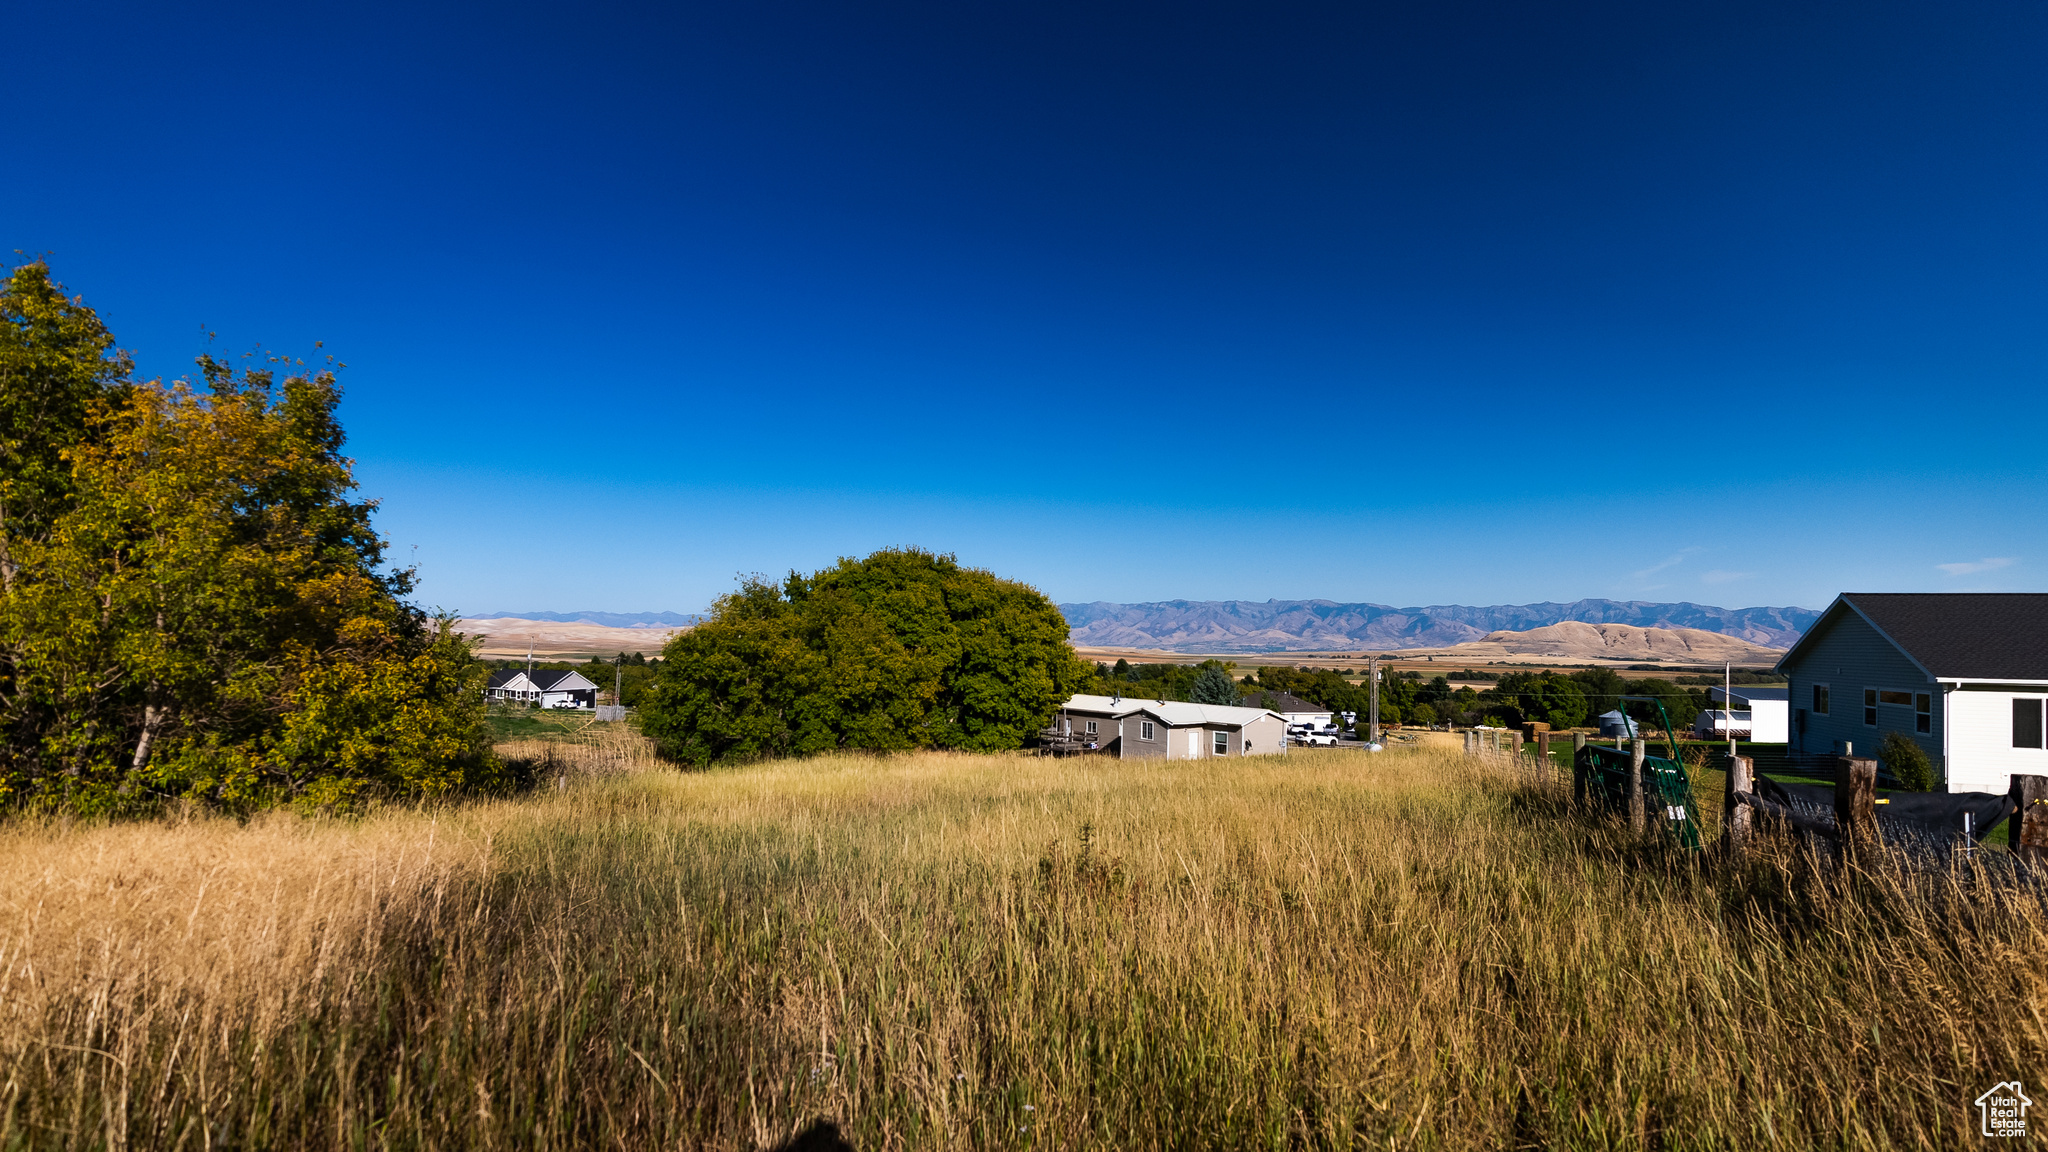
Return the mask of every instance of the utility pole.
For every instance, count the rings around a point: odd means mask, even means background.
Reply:
[[[614,708],[623,708],[622,691],[622,678],[623,652],[620,652],[615,660],[615,679]],[[623,716],[622,712],[617,714]]]
[[[529,651],[526,664],[526,674],[529,685],[533,684],[532,676],[534,660],[532,637],[529,637]],[[532,691],[533,699],[538,700],[538,692]]]
[[[1369,743],[1377,744],[1381,742],[1380,727],[1380,684],[1381,674],[1378,655],[1373,655],[1369,661],[1370,686]]]
[[[1738,750],[1733,727],[1732,712],[1732,662],[1724,662],[1724,688],[1723,709],[1724,729],[1728,738],[1728,756],[1734,757]]]

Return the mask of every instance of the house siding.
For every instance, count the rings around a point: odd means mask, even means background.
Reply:
[[[1123,744],[1120,738],[1120,727],[1124,722],[1123,718],[1111,714],[1069,708],[1056,715],[1053,721],[1054,726],[1065,725],[1074,735],[1087,736],[1087,724],[1092,721],[1098,726],[1093,738],[1101,750],[1121,757],[1125,754]],[[1135,732],[1135,721],[1131,721],[1132,729]]]
[[[1167,759],[1171,729],[1155,719],[1140,714],[1127,717],[1124,721],[1124,731],[1120,754],[1123,759]],[[1143,738],[1143,725],[1146,721],[1154,725],[1154,737],[1149,742]]]
[[[1218,757],[1214,750],[1215,733],[1222,732],[1228,736],[1228,751],[1221,755],[1226,758],[1241,758],[1248,755],[1264,755],[1285,754],[1287,750],[1285,738],[1286,722],[1277,716],[1268,716],[1237,727],[1215,725],[1174,729],[1174,758],[1201,759]],[[1252,744],[1251,752],[1245,751],[1244,744],[1248,738]]]
[[[2048,750],[2012,748],[2012,710],[2014,700],[2048,700],[2048,688],[2009,690],[1979,690],[1968,687],[1948,693],[1950,756],[1949,791],[2008,793],[2012,773],[2048,775]]]
[[[1266,717],[1245,725],[1233,747],[1233,754],[1242,755],[1243,739],[1251,739],[1253,746],[1249,755],[1284,755],[1287,751],[1285,736],[1285,721],[1276,717]]]
[[[1795,661],[1780,663],[1789,680],[1792,715],[1789,735],[1791,748],[1810,753],[1840,753],[1846,747],[1863,756],[1876,756],[1884,736],[1893,731],[1903,732],[1923,749],[1946,781],[1947,775],[1944,753],[1944,712],[1939,685],[1845,604],[1816,624],[1817,634],[1807,636]],[[1864,691],[1869,688],[1931,693],[1934,697],[1931,732],[1917,733],[1914,708],[1879,704],[1876,727],[1864,724]],[[1829,715],[1815,715],[1812,710],[1812,688],[1816,683],[1830,686],[1831,705]]]

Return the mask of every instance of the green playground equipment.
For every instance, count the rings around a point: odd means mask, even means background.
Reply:
[[[1656,707],[1667,738],[1668,757],[1644,756],[1641,789],[1646,819],[1658,822],[1685,849],[1698,851],[1702,844],[1697,822],[1697,806],[1668,715],[1661,701],[1654,697],[1621,696],[1620,701],[1650,703]],[[1596,796],[1610,811],[1626,813],[1628,802],[1628,778],[1633,766],[1632,753],[1626,748],[1588,744],[1578,750],[1574,758],[1575,796],[1581,800]],[[1634,720],[1628,722],[1634,732]]]

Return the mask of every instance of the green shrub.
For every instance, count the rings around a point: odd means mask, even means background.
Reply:
[[[1921,792],[1932,791],[1937,783],[1937,777],[1929,757],[1911,737],[1901,732],[1891,732],[1884,738],[1879,754],[1882,766],[1897,780],[1903,790]]]
[[[1020,747],[1079,688],[1097,681],[1068,644],[1068,625],[1056,606],[1035,588],[960,565],[954,557],[913,549],[885,549],[806,576],[792,572],[781,585],[754,577],[716,603],[708,620],[669,641],[641,708],[644,732],[668,759],[695,766],[848,748],[875,751],[933,748],[991,751]]]

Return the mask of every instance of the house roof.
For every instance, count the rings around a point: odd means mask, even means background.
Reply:
[[[1105,696],[1076,694],[1067,703],[1064,709],[1118,717],[1142,713],[1150,715],[1172,727],[1187,727],[1209,725],[1237,727],[1277,713],[1264,708],[1222,706],[1146,699],[1114,698]]]
[[[530,675],[536,686],[541,691],[565,691],[594,689],[596,685],[573,669],[565,670],[537,670]]]
[[[531,684],[533,690],[552,691],[588,690],[597,687],[574,670],[552,669],[535,669],[530,674],[524,669],[504,669],[491,673],[486,687],[495,688],[505,688],[513,686],[515,681],[524,680]]]
[[[1989,681],[2048,681],[2048,593],[1843,593],[1779,662],[1781,667],[1794,664],[1809,640],[1824,630],[1840,612],[1854,611],[1932,678]]]
[[[1242,694],[1242,703],[1247,706],[1268,709],[1283,713],[1296,713],[1309,712],[1320,713],[1332,711],[1283,691],[1256,689]]]

